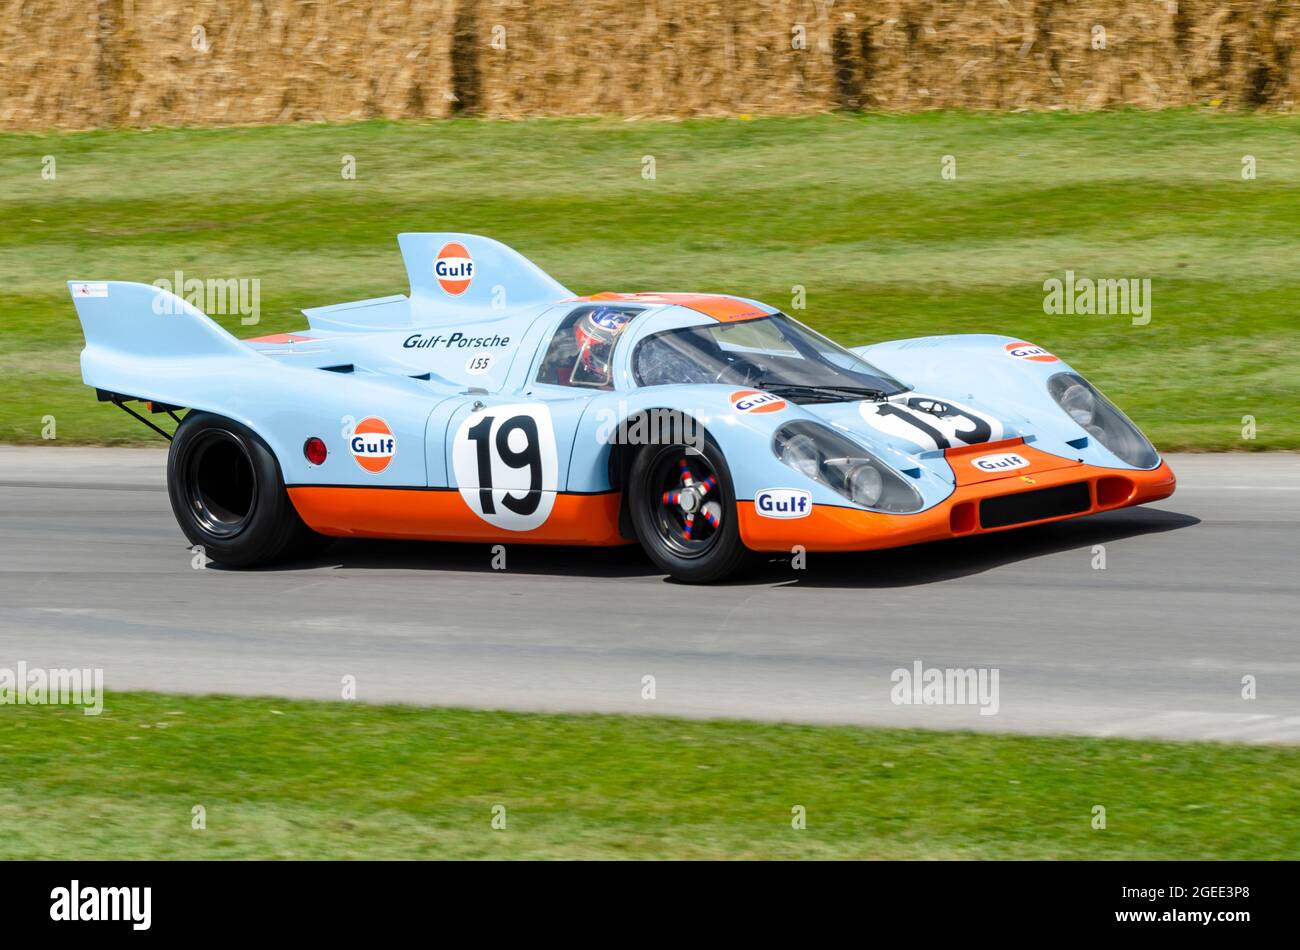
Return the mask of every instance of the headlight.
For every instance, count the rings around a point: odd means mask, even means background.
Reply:
[[[1096,404],[1091,391],[1085,386],[1075,383],[1069,383],[1061,393],[1058,401],[1063,409],[1082,427],[1087,428],[1093,424]]]
[[[822,460],[815,441],[810,435],[796,434],[781,444],[778,455],[782,462],[800,472],[810,479],[817,479]]]
[[[864,507],[873,507],[879,502],[884,488],[884,478],[872,462],[862,462],[851,466],[845,478],[845,484],[849,491],[850,498]]]
[[[919,511],[923,505],[920,493],[901,476],[856,443],[832,429],[816,423],[801,421],[784,425],[774,436],[773,451],[782,462],[809,478],[822,483],[861,507],[893,513],[907,513]]]
[[[1159,464],[1159,455],[1149,441],[1125,415],[1082,377],[1074,373],[1058,373],[1049,378],[1047,386],[1050,394],[1060,407],[1083,429],[1120,459],[1136,468],[1149,470]]]

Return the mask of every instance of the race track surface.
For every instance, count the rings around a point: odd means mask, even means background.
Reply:
[[[343,676],[356,676],[358,699],[535,710],[604,711],[1027,732],[1297,742],[1300,734],[1300,455],[1171,455],[1179,492],[1160,504],[1062,524],[891,552],[849,556],[811,555],[804,571],[775,560],[739,584],[690,588],[665,581],[634,547],[614,551],[509,547],[506,571],[493,570],[488,545],[341,542],[314,563],[250,572],[197,568],[169,508],[161,450],[2,447],[0,451],[0,667],[102,667],[112,688],[339,698]],[[891,673],[920,661],[925,667],[998,669],[997,714],[981,715],[975,705],[895,705]],[[1241,697],[1245,676],[1255,676],[1257,699]],[[1094,545],[1104,545],[1106,570],[1094,570]],[[654,676],[655,699],[642,698],[644,676]]]

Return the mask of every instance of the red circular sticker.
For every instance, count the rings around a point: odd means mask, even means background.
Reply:
[[[760,413],[780,411],[786,407],[786,401],[771,393],[754,390],[743,390],[733,393],[730,397],[731,404],[736,411],[744,413]]]
[[[440,249],[433,264],[434,274],[440,287],[449,295],[458,296],[468,290],[474,275],[474,261],[465,246],[457,242],[449,242]]]
[[[360,467],[369,472],[377,474],[386,469],[395,455],[396,441],[389,426],[383,419],[376,417],[367,417],[356,424],[349,442],[350,452]]]
[[[1005,350],[1008,355],[1017,359],[1041,362],[1054,362],[1059,361],[1057,357],[1040,347],[1024,341],[1006,344]]]

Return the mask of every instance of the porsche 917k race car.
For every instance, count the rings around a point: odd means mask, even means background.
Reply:
[[[751,552],[862,551],[1005,530],[1163,499],[1176,487],[1173,472],[1129,419],[1059,357],[1022,339],[989,335],[930,336],[846,349],[765,303],[739,297],[691,293],[603,293],[578,297],[518,253],[487,237],[452,233],[408,233],[398,236],[411,293],[307,309],[308,330],[237,340],[190,303],[157,286],[126,282],[69,281],[86,342],[81,361],[85,383],[171,439],[167,478],[171,503],[185,537],[219,563],[246,567],[309,555],[336,537],[572,545],[640,544],[659,569],[681,581],[714,582],[738,572]]]

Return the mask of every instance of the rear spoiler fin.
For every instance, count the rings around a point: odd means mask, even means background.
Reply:
[[[153,404],[149,411],[172,414],[173,418],[180,407],[193,406],[206,376],[230,371],[240,363],[250,370],[271,361],[240,341],[191,304],[167,290],[144,283],[69,281],[68,285],[86,341],[80,357],[84,382],[96,389],[99,400],[116,404],[157,431],[161,429],[124,404],[135,400]]]
[[[364,332],[421,327],[449,320],[494,319],[521,308],[542,306],[575,297],[573,293],[517,251],[492,239],[480,235],[452,232],[404,232],[397,237],[409,283],[409,296],[398,294],[302,310],[314,331]]]

